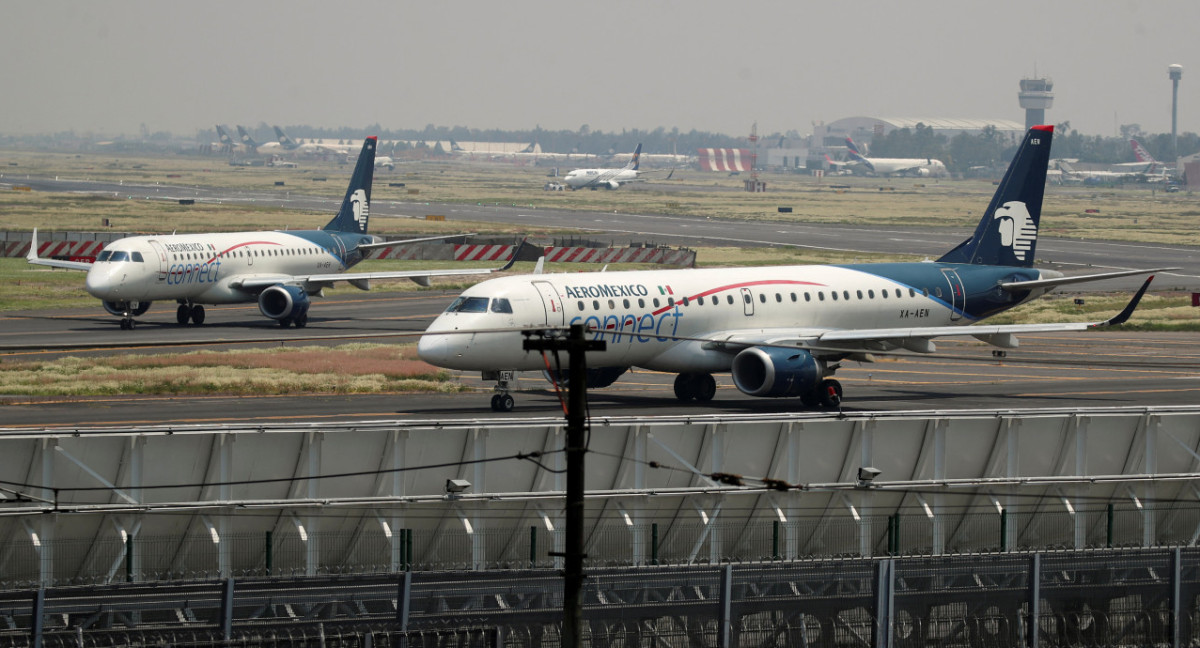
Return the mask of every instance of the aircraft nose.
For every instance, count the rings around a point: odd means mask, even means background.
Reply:
[[[448,336],[435,334],[431,335],[426,334],[420,337],[418,341],[417,348],[418,356],[424,361],[437,366],[444,366],[449,354],[448,341]]]
[[[115,296],[114,288],[113,284],[110,280],[109,273],[103,269],[98,267],[94,267],[88,271],[85,281],[85,289],[90,295],[103,300]]]

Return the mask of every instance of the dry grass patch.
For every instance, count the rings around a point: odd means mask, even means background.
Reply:
[[[179,354],[90,357],[70,357],[48,362],[19,362],[0,365],[0,394],[29,396],[82,396],[128,394],[193,394],[268,395],[311,393],[379,393],[405,391],[455,392],[464,388],[451,380],[450,372],[436,368],[416,358],[415,345],[351,344],[334,347],[311,346],[263,350],[203,351]]]

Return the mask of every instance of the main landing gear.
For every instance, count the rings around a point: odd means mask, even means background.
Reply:
[[[810,392],[801,396],[801,403],[809,407],[820,407],[828,409],[839,409],[842,401],[843,389],[841,383],[835,379],[830,378],[822,381]]]
[[[495,380],[496,384],[494,388],[495,393],[492,397],[491,402],[491,409],[495,412],[512,412],[515,406],[515,400],[509,392],[511,383],[515,378],[515,371],[511,370],[501,370],[494,372],[485,372],[483,376],[485,380],[490,379]]]
[[[708,402],[714,398],[716,391],[716,381],[711,374],[703,372],[684,372],[677,376],[674,383],[674,392],[677,398],[682,401],[695,400],[701,402]]]
[[[304,328],[307,324],[307,312],[298,315],[293,318],[286,318],[278,320],[279,325],[284,328],[286,328],[293,324],[297,328]]]
[[[196,325],[201,325],[205,319],[205,310],[203,306],[198,304],[180,303],[177,309],[176,315],[178,324],[183,325],[187,325],[190,319]]]

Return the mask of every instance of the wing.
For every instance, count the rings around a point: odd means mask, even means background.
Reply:
[[[39,247],[37,236],[37,228],[33,229],[30,248],[26,258],[27,262],[32,264],[74,270],[87,271],[91,269],[93,264],[86,262],[82,262],[40,258],[37,254]]]
[[[303,275],[249,275],[232,280],[229,286],[250,292],[257,292],[276,284],[303,285],[310,293],[338,281],[345,281],[364,289],[368,289],[370,280],[409,279],[419,284],[429,286],[428,280],[433,277],[485,275],[508,270],[514,265],[525,243],[524,239],[516,248],[510,258],[503,266],[496,268],[413,270],[401,271],[357,272]]]
[[[810,349],[817,355],[834,356],[847,354],[894,351],[902,349],[920,353],[932,353],[937,350],[932,341],[936,337],[972,337],[999,347],[1014,348],[1018,345],[1016,334],[1073,331],[1117,325],[1125,322],[1136,308],[1154,277],[1150,276],[1121,312],[1108,320],[1092,322],[1078,322],[1037,324],[950,326],[868,329],[763,329],[723,331],[704,337],[705,347],[735,352],[750,346],[775,346]]]

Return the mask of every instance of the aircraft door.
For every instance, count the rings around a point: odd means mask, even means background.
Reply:
[[[151,239],[149,242],[158,261],[158,265],[156,279],[157,283],[163,283],[167,280],[169,268],[168,257],[165,249],[159,241]]]
[[[554,286],[550,283],[546,281],[534,281],[533,284],[538,290],[542,300],[545,309],[547,325],[556,326],[563,326],[565,323],[565,314],[563,302]]]
[[[748,287],[741,287],[741,297],[744,304],[744,312],[746,316],[750,316],[754,315],[754,297],[751,291]]]
[[[949,285],[950,297],[949,301],[952,307],[950,318],[951,322],[961,319],[965,306],[965,292],[961,279],[956,270],[943,267],[942,271]]]

